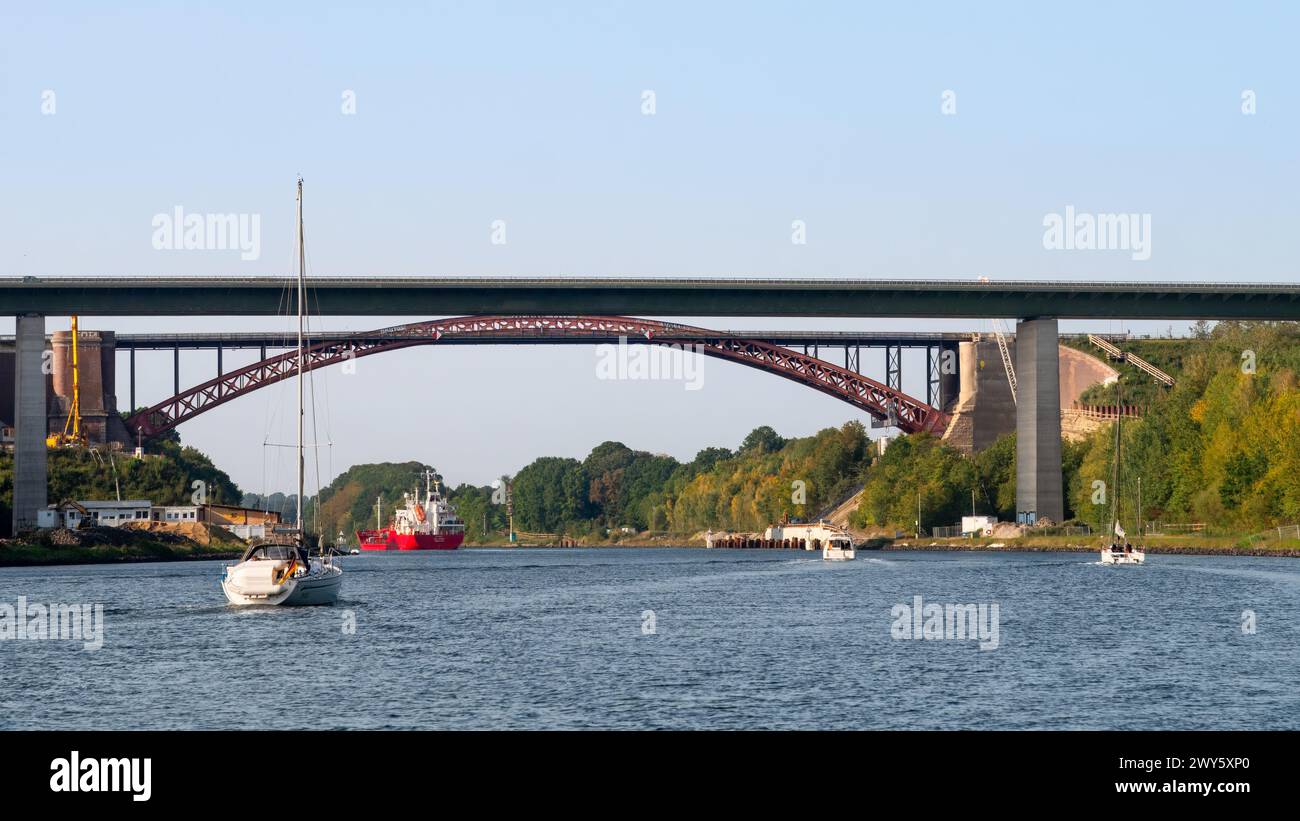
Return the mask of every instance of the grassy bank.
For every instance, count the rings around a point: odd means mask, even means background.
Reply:
[[[74,530],[60,529],[36,531],[18,539],[0,540],[0,566],[26,566],[238,558],[246,547],[241,540],[219,528],[199,523],[170,524],[162,523],[142,523],[143,527],[90,527]]]
[[[1098,539],[1063,536],[1026,536],[1015,538],[996,539],[992,538],[978,539],[961,538],[941,539],[901,539],[881,544],[879,549],[898,550],[1068,552],[1092,552],[1100,548]],[[1160,536],[1147,538],[1144,542],[1146,552],[1152,554],[1225,555],[1279,557],[1300,558],[1300,540],[1289,540],[1251,543],[1247,537],[1207,536]]]
[[[226,544],[201,545],[194,543],[162,542],[143,538],[127,545],[62,546],[10,541],[0,542],[0,567],[218,559],[233,560],[241,555],[243,547]],[[859,550],[896,550],[1022,552],[1092,552],[1098,549],[1097,541],[1063,536],[1029,536],[1018,538],[992,539],[903,539],[871,538],[859,543]],[[1250,545],[1247,539],[1227,537],[1153,537],[1146,544],[1147,552],[1153,554],[1222,555],[1300,558],[1300,539]],[[578,540],[576,547],[586,548],[704,547],[703,542],[689,534],[660,534],[632,536],[617,540]],[[502,541],[465,543],[462,548],[552,547],[556,545],[512,544]]]
[[[886,550],[1069,552],[1092,552],[1100,547],[1096,539],[1065,536],[1026,536],[1017,538],[954,538],[894,539],[875,537],[859,541],[858,550]],[[1229,555],[1300,558],[1300,540],[1290,540],[1252,543],[1248,537],[1210,536],[1164,536],[1148,538],[1144,544],[1150,554]],[[578,539],[576,547],[704,547],[703,541],[691,534],[672,534],[663,533],[627,537],[617,540]],[[511,545],[505,542],[466,544],[466,548],[485,547],[534,547],[550,545]]]
[[[120,546],[48,546],[13,541],[0,546],[0,567],[4,567],[170,561],[213,559],[238,559],[243,550],[220,546],[211,546],[166,544],[152,541]]]
[[[578,537],[571,546],[582,547],[704,547],[703,539],[690,534],[654,533],[650,534],[626,535],[616,539],[602,539],[594,537]],[[506,540],[497,539],[463,543],[462,548],[543,547],[558,547],[559,543],[521,543],[511,544]]]

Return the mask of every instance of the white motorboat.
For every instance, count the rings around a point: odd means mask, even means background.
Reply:
[[[823,561],[844,561],[856,559],[856,555],[851,535],[846,529],[824,523],[820,523],[826,530],[826,538],[820,541],[822,552]]]
[[[856,554],[851,540],[845,540],[833,539],[825,544],[822,549],[822,559],[828,561],[841,561],[852,560],[856,558]]]
[[[304,340],[306,295],[305,278],[305,250],[302,214],[302,178],[297,182],[297,209],[299,266],[297,286],[298,330],[297,359],[298,417],[297,442],[297,515],[295,528],[285,528],[273,538],[254,540],[236,565],[227,566],[221,584],[228,601],[237,606],[264,605],[299,606],[333,604],[341,591],[343,571],[323,549],[315,556],[310,556],[307,539],[302,527],[304,490],[304,392],[303,379],[305,356]]]

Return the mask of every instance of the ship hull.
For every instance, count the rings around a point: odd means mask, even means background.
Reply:
[[[376,531],[361,531],[357,532],[360,549],[364,551],[406,551],[429,550],[456,550],[464,539],[464,533],[414,534],[400,534],[390,528]]]

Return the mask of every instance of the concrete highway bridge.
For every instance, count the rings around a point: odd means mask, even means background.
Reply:
[[[1300,286],[1286,284],[989,282],[925,280],[766,279],[525,279],[515,278],[349,277],[312,279],[307,308],[312,314],[358,316],[466,313],[472,316],[438,322],[470,323],[485,319],[499,327],[490,344],[533,344],[525,326],[530,318],[578,324],[550,329],[559,339],[589,321],[582,342],[609,337],[620,321],[664,344],[690,342],[704,345],[706,353],[767,369],[853,402],[877,417],[883,414],[906,430],[933,430],[942,425],[946,403],[942,375],[931,374],[925,403],[902,394],[893,366],[884,384],[862,377],[847,359],[862,341],[838,340],[847,358],[843,368],[787,346],[824,343],[808,334],[763,339],[619,316],[720,316],[970,318],[1018,317],[1015,340],[1018,518],[1062,520],[1064,509],[1061,469],[1058,319],[1300,319]],[[185,278],[109,277],[59,278],[0,278],[0,311],[14,315],[15,530],[35,522],[35,512],[46,504],[45,435],[47,420],[43,359],[46,315],[115,316],[159,315],[266,316],[297,313],[290,278],[260,277]],[[178,390],[167,408],[154,407],[135,423],[164,428],[265,383],[286,377],[285,357],[265,356],[234,384],[223,374],[191,391]],[[384,332],[314,340],[313,359],[323,365],[347,356],[438,340],[451,334],[428,323],[415,323],[406,341]],[[957,340],[926,339],[926,349],[941,352]],[[155,346],[160,340],[145,338],[128,348]],[[899,350],[903,340],[896,334],[884,347]],[[194,336],[185,347],[213,343]],[[263,337],[257,344],[274,347],[274,337]],[[243,346],[240,339],[223,347]],[[461,333],[462,344],[474,335]]]
[[[643,278],[314,277],[311,281],[309,312],[320,315],[446,316],[455,314],[620,315],[691,317],[749,316],[963,318],[1016,317],[1167,319],[1295,319],[1300,309],[1300,285],[1270,283],[1176,283],[853,279]],[[250,316],[296,313],[295,296],[290,277],[56,277],[0,277],[0,312],[20,314],[103,316],[172,315]]]

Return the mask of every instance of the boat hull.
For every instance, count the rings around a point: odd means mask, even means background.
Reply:
[[[401,534],[389,528],[383,530],[373,531],[358,531],[357,535],[360,549],[364,551],[407,551],[430,550],[456,550],[463,541],[464,533],[414,534]]]
[[[846,549],[842,548],[838,548],[824,547],[822,553],[822,558],[826,561],[847,561],[856,559],[855,549],[850,548]]]
[[[1144,565],[1145,555],[1142,551],[1133,551],[1129,553],[1123,553],[1111,551],[1103,548],[1100,552],[1100,563],[1107,565]]]
[[[275,592],[246,592],[238,588],[228,576],[222,579],[222,588],[230,604],[238,606],[316,606],[333,604],[341,591],[342,571],[335,566],[316,574],[288,580]]]

